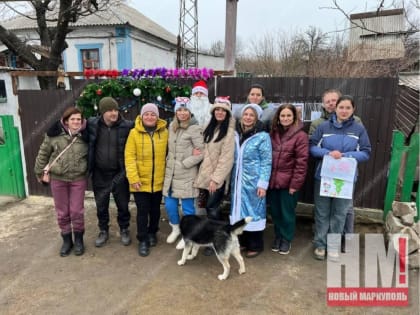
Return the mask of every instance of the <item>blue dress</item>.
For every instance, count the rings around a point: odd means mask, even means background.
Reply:
[[[231,176],[231,204],[230,223],[232,224],[247,216],[252,216],[254,220],[246,226],[245,231],[261,231],[265,229],[266,221],[266,198],[259,198],[257,195],[257,188],[267,189],[271,173],[272,153],[271,141],[268,133],[261,131],[249,137],[241,145],[238,132],[235,132],[235,146],[234,163]]]

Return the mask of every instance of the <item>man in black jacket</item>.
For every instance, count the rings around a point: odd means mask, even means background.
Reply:
[[[121,241],[123,245],[128,246],[131,242],[129,230],[130,214],[128,205],[130,197],[129,186],[125,173],[124,154],[125,145],[129,132],[134,126],[133,122],[123,119],[119,114],[117,101],[111,97],[103,97],[99,103],[99,108],[100,116],[89,118],[88,123],[89,149],[89,171],[92,175],[92,182],[97,210],[98,225],[100,230],[98,237],[95,242],[95,247],[101,247],[106,243],[109,237],[109,210],[110,194],[112,194],[118,210],[118,214],[117,218],[120,229]]]

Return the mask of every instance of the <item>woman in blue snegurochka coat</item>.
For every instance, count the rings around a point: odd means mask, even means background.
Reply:
[[[240,121],[236,123],[234,163],[231,178],[231,205],[230,222],[232,224],[248,216],[252,216],[253,220],[245,228],[245,232],[239,237],[242,249],[247,250],[246,257],[251,258],[256,256],[263,251],[264,246],[263,239],[263,234],[266,224],[266,191],[268,187],[271,170],[272,154],[271,145],[271,141],[268,133],[264,131],[264,125],[260,120],[262,113],[262,109],[256,104],[248,104],[243,107]]]
[[[350,157],[356,159],[358,163],[366,161],[370,158],[371,146],[367,132],[363,125],[355,121],[353,115],[355,108],[354,102],[352,96],[344,95],[337,100],[336,111],[329,120],[319,125],[310,138],[310,152],[313,157],[318,159],[315,174],[315,189],[314,193],[315,217],[314,255],[316,259],[323,260],[327,251],[329,260],[338,260],[339,257],[338,248],[348,209],[352,204],[352,200],[320,196],[320,187],[322,160],[326,154],[336,159],[343,157]],[[333,233],[336,237],[330,237],[327,245],[327,237],[328,233]]]

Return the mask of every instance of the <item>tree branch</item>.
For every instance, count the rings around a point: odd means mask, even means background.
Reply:
[[[332,0],[334,7],[320,7],[320,9],[326,9],[337,10],[342,13],[345,18],[350,22],[350,24],[354,26],[375,34],[382,34],[379,31],[368,28],[362,18],[356,21],[351,19],[349,14],[338,4],[337,0]],[[405,1],[401,1],[401,4],[397,5],[404,9],[404,16],[406,21],[410,26],[411,33],[419,31],[419,24],[414,21],[410,21],[410,20],[407,14],[410,8],[405,8]],[[380,0],[377,6],[376,11],[378,15],[384,8],[384,0]],[[419,5],[418,0],[416,0],[416,4],[412,6],[418,9]],[[394,4],[395,8],[398,6]]]
[[[19,55],[25,63],[29,64],[33,67],[39,64],[39,60],[35,56],[29,46],[27,45],[13,33],[9,31],[0,25],[0,38],[3,44],[11,51],[16,55]]]

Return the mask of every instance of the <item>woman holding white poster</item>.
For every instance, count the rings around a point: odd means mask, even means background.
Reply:
[[[348,158],[354,158],[358,163],[366,161],[370,158],[371,146],[366,130],[363,125],[355,121],[353,115],[355,108],[354,102],[351,96],[345,95],[340,97],[337,103],[336,112],[331,116],[329,120],[319,125],[310,138],[310,152],[313,157],[317,159],[317,164],[315,174],[315,189],[314,193],[315,215],[314,255],[316,259],[324,260],[327,251],[329,260],[339,260],[339,244],[345,221],[348,208],[352,206],[352,199],[348,199],[325,196],[321,196],[320,192],[321,186],[321,177],[322,159],[327,155],[335,159]],[[327,237],[328,233],[336,234],[337,238],[329,238],[327,244]]]

